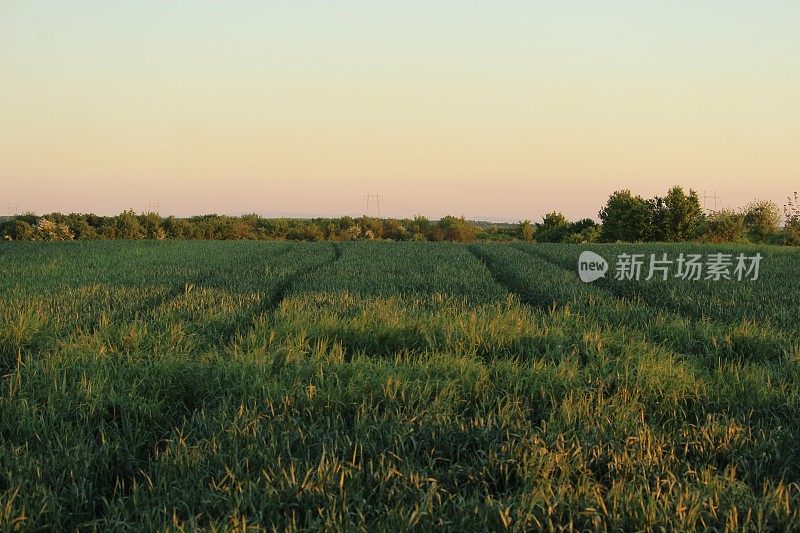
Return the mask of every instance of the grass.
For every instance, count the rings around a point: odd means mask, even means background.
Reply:
[[[0,529],[424,530],[655,529],[771,530],[800,528],[800,286],[800,257],[790,250],[766,247],[761,280],[750,283],[623,283],[607,280],[582,285],[574,269],[581,246],[408,243],[111,242],[11,243],[0,245]],[[631,245],[593,246],[606,257]],[[642,253],[661,253],[664,245],[642,245]]]

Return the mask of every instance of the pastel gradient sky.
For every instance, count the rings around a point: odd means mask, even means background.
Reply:
[[[781,202],[800,185],[800,1],[613,1],[318,1],[0,0],[0,212],[8,204],[39,213],[55,211],[110,214],[160,203],[162,214],[240,213],[320,215],[363,214],[365,191],[381,190],[383,216],[463,214],[467,217],[500,220],[539,219],[546,211],[559,210],[571,218],[594,217],[610,192],[624,187],[647,196],[664,193],[673,184],[719,194],[720,205],[739,206],[756,197]]]

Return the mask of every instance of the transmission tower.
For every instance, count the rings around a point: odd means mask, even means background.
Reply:
[[[713,212],[717,212],[717,202],[722,199],[717,195],[716,189],[712,195],[708,195],[704,190],[703,194],[704,210],[709,211],[709,206],[712,200],[713,202]]]
[[[369,207],[370,199],[374,199],[376,203],[377,209],[377,216],[379,219],[381,215],[380,212],[380,202],[383,197],[377,190],[375,194],[370,194],[368,190],[367,193],[363,197],[366,203],[365,209],[365,215],[369,216]]]

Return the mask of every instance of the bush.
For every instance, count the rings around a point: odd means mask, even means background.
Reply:
[[[144,239],[146,236],[144,231],[141,226],[139,221],[133,210],[128,210],[119,215],[116,220],[117,238],[135,240]]]
[[[543,221],[536,230],[536,238],[537,242],[550,243],[555,243],[562,242],[566,239],[570,232],[570,224],[566,218],[562,213],[552,212],[543,217]]]
[[[533,224],[527,219],[518,223],[517,234],[518,238],[524,241],[532,241],[534,237],[535,231]]]
[[[67,225],[63,223],[57,223],[47,218],[41,218],[33,228],[33,240],[40,241],[60,241],[73,240],[74,236]]]
[[[800,246],[800,219],[795,219],[787,223],[786,228],[786,235],[785,244],[792,246]]]
[[[77,239],[86,240],[94,240],[98,238],[97,230],[93,227],[87,222],[83,220],[78,220],[71,229],[74,233]]]
[[[14,220],[6,234],[11,240],[33,240],[34,232],[33,227],[27,221],[21,220]]]
[[[650,240],[655,213],[655,206],[640,196],[634,196],[628,189],[614,192],[609,198],[604,208],[600,211],[599,216],[602,222],[601,240],[605,242],[623,241],[628,242],[640,242]]]
[[[701,229],[704,216],[697,193],[691,189],[688,196],[680,186],[674,186],[664,198],[657,197],[650,201],[654,211],[654,215],[651,239],[658,241],[671,242],[687,241],[697,237]]]
[[[601,226],[597,224],[583,228],[580,232],[570,234],[566,242],[577,244],[586,244],[599,242],[601,237]]]
[[[704,240],[715,243],[726,242],[746,242],[746,236],[747,228],[745,224],[744,215],[730,210],[722,210],[713,213],[708,219]]]
[[[800,198],[798,198],[798,192],[795,192],[793,197],[788,198],[788,203],[784,206],[785,224],[786,235],[785,244],[795,246],[800,246]]]
[[[437,224],[437,229],[442,230],[436,234],[442,238],[437,240],[443,240],[459,242],[471,242],[475,240],[478,232],[476,227],[466,221],[464,217],[445,216]]]
[[[760,201],[756,200],[747,205],[743,212],[745,226],[751,237],[751,240],[758,242],[766,242],[771,237],[776,234],[779,228],[781,219],[780,208],[774,202],[768,201]]]

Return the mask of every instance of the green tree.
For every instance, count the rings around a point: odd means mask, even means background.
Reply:
[[[365,215],[360,218],[359,223],[363,231],[363,235],[368,239],[381,239],[384,237],[383,232],[383,223],[381,219],[370,217]]]
[[[437,236],[441,236],[441,240],[461,242],[470,242],[476,239],[477,233],[477,229],[473,225],[466,221],[464,217],[445,216],[437,223],[437,227],[441,230],[441,233],[437,233]]]
[[[587,218],[571,223],[568,229],[568,234],[564,240],[564,242],[576,243],[591,243],[596,242],[600,239],[601,226],[591,219]]]
[[[192,224],[184,219],[179,219],[173,216],[169,216],[164,220],[163,227],[168,239],[186,239],[192,237],[193,229]]]
[[[709,242],[721,243],[722,242],[745,242],[747,229],[744,220],[744,215],[730,210],[723,210],[715,212],[709,216],[706,229],[705,240]]]
[[[85,240],[93,240],[98,238],[97,230],[85,220],[79,219],[69,226],[71,230],[74,234],[76,239]]]
[[[538,226],[536,230],[536,238],[537,242],[551,242],[549,243],[563,242],[569,234],[570,223],[562,213],[552,212],[545,215],[542,222]]]
[[[120,238],[119,233],[117,227],[116,218],[110,218],[103,221],[100,226],[98,230],[98,235],[100,239],[115,239]]]
[[[116,230],[117,228],[116,238],[135,240],[140,240],[145,238],[145,233],[140,224],[138,219],[133,210],[127,210],[116,217]]]
[[[60,241],[73,240],[74,236],[67,225],[62,222],[56,222],[52,220],[50,214],[45,217],[41,218],[33,228],[34,232],[33,239],[39,241]]]
[[[793,197],[789,197],[787,203],[784,207],[785,223],[786,237],[785,242],[787,245],[800,246],[800,198],[798,198],[798,192],[794,192]]]
[[[12,240],[31,241],[34,237],[34,228],[28,221],[18,219],[13,221],[7,234]]]
[[[697,237],[702,228],[704,217],[699,197],[693,189],[687,196],[682,187],[676,186],[669,190],[665,198],[655,198],[651,203],[654,212],[653,216],[652,237],[656,240],[671,242],[687,241]]]
[[[290,230],[289,221],[285,218],[280,218],[276,219],[264,219],[259,222],[259,226],[262,233],[269,239],[285,239]]]
[[[431,221],[427,218],[421,215],[416,215],[410,223],[408,228],[409,232],[414,234],[416,240],[418,235],[427,237],[431,231],[432,225]]]
[[[159,240],[166,238],[166,233],[163,227],[163,220],[157,213],[148,213],[139,216],[138,220],[146,239],[155,239]]]
[[[582,244],[595,243],[600,241],[601,227],[599,224],[591,227],[585,228],[579,232],[570,234],[567,239],[568,243]]]
[[[534,237],[535,231],[533,224],[527,219],[518,223],[517,234],[518,238],[524,241],[532,241]]]
[[[407,238],[408,232],[405,226],[399,220],[391,219],[384,220],[384,226],[383,233],[384,237],[396,241],[402,241]]]
[[[601,237],[602,242],[612,242],[616,241],[633,242],[649,241],[652,235],[652,228],[654,220],[655,208],[653,204],[639,196],[635,196],[628,190],[622,190],[613,192],[606,204],[598,214],[602,222]]]
[[[773,202],[757,200],[748,204],[744,210],[744,222],[749,233],[752,239],[757,242],[766,242],[774,235],[778,232],[781,221],[781,214],[779,206]]]

